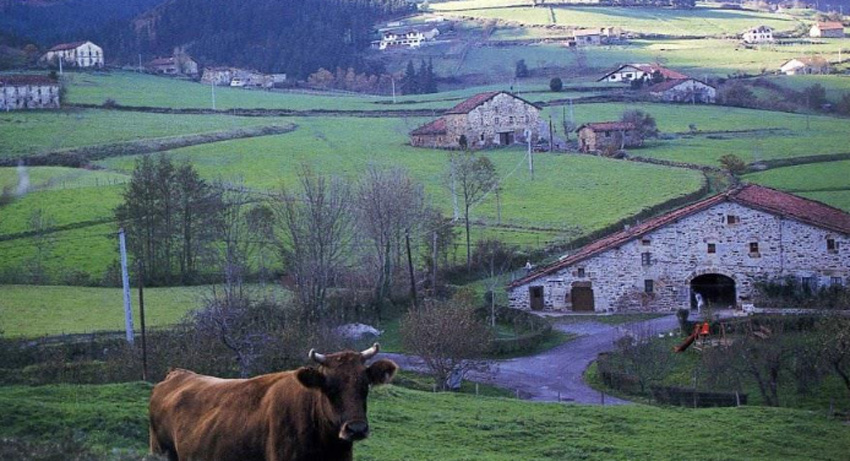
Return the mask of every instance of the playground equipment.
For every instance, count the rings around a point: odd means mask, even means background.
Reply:
[[[674,348],[674,352],[679,353],[683,352],[689,348],[693,343],[696,339],[707,337],[710,333],[710,326],[708,322],[704,322],[701,324],[695,324],[693,333],[686,338],[682,343]]]

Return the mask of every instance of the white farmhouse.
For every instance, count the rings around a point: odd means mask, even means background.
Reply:
[[[0,110],[5,111],[15,110],[52,109],[60,108],[59,82],[46,76],[36,75],[0,75]]]
[[[773,29],[767,26],[761,25],[759,26],[750,28],[742,32],[742,42],[749,44],[755,44],[772,43],[775,41],[773,35]]]
[[[81,68],[100,67],[104,67],[104,57],[102,48],[90,41],[79,41],[81,42],[66,43],[57,45],[50,49],[40,60],[52,64],[58,65],[58,61],[62,59],[62,64]]]
[[[652,79],[654,75],[658,75],[664,80],[675,80],[688,79],[688,76],[673,70],[664,67],[657,64],[625,64],[607,73],[596,81],[612,82],[629,83],[634,80],[643,80],[647,81]]]
[[[574,312],[605,312],[637,309],[659,311],[693,307],[698,292],[707,302],[719,307],[735,307],[751,303],[756,281],[792,277],[811,288],[832,285],[846,285],[850,276],[850,214],[823,204],[763,186],[746,185],[651,219],[641,224],[593,242],[554,263],[513,282],[508,287],[510,306],[517,309]]]
[[[390,48],[418,48],[422,46],[423,42],[429,41],[435,39],[441,32],[436,28],[425,28],[421,29],[411,28],[405,29],[387,30],[382,33],[380,42],[378,42],[378,49],[383,50]]]

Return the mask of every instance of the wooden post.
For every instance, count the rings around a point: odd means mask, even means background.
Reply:
[[[410,240],[410,229],[408,228],[405,232],[406,246],[409,274],[410,278],[411,290],[411,294],[412,302],[415,309],[418,305],[417,300],[416,283],[415,279],[411,253]]]
[[[142,267],[141,261],[138,262],[139,272],[139,299],[140,315],[141,329],[142,351],[142,377],[143,381],[148,381],[147,364],[146,332],[145,318],[144,301],[143,288],[144,290],[144,273]]]
[[[133,344],[134,340],[133,322],[130,291],[129,276],[127,265],[127,259],[125,237],[125,233],[123,228],[119,228],[119,241],[121,265],[123,292],[125,319],[125,325],[126,339],[128,343]]]

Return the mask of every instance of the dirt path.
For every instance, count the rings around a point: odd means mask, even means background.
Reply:
[[[583,382],[583,372],[596,358],[598,353],[612,350],[614,341],[624,335],[628,331],[641,332],[647,330],[660,333],[677,327],[677,319],[673,314],[660,318],[618,326],[612,326],[594,322],[585,322],[569,324],[556,324],[555,328],[561,331],[580,335],[579,338],[537,355],[496,361],[497,368],[493,376],[489,378],[478,375],[469,376],[471,380],[478,381],[519,392],[520,397],[536,401],[565,401],[586,404],[602,404],[602,395]],[[383,354],[388,358],[395,360],[404,368],[421,369],[421,363],[417,358],[398,354]],[[626,404],[630,402],[605,395],[604,405],[619,404]]]

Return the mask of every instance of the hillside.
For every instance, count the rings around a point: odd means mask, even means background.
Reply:
[[[302,78],[322,67],[329,69],[353,67],[363,70],[364,64],[359,61],[359,53],[368,47],[371,40],[372,25],[379,20],[411,11],[412,5],[402,0],[378,0],[366,2],[355,0],[300,0],[284,2],[276,0],[254,0],[250,2],[233,2],[229,0],[171,0],[134,19],[129,27],[124,29],[107,44],[121,57],[134,59],[140,51],[143,56],[170,54],[176,46],[186,46],[188,52],[205,65],[232,65],[272,72],[282,72]]]

